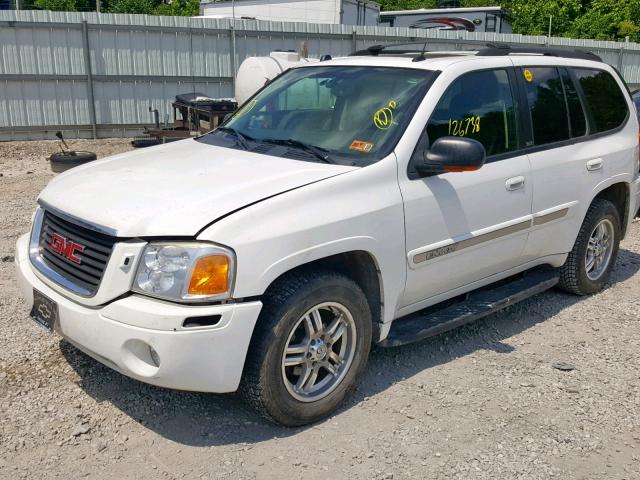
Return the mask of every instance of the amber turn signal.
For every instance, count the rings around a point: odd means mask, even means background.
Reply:
[[[227,292],[229,287],[229,281],[230,259],[224,255],[212,255],[199,258],[194,267],[191,276],[188,292],[189,295],[210,295],[221,294]]]
[[[460,166],[446,165],[443,167],[446,173],[454,173],[472,171],[476,171],[480,169],[481,167],[480,165],[464,166]]]

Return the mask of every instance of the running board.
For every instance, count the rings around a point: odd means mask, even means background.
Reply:
[[[491,314],[514,304],[551,288],[559,282],[559,272],[552,270],[545,271],[532,271],[508,283],[500,283],[495,287],[487,287],[470,293],[467,299],[435,311],[431,308],[395,320],[392,324],[389,334],[379,345],[383,347],[392,347],[410,344],[455,328]]]

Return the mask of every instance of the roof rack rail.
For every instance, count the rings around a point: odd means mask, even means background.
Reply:
[[[511,46],[507,44],[496,44],[488,43],[486,47],[477,51],[477,56],[496,56],[519,55],[538,55],[588,60],[602,62],[601,57],[589,51],[571,50],[558,48],[540,47],[527,47]]]
[[[398,49],[388,50],[388,53],[397,55],[414,53],[418,54],[425,52],[426,42],[419,41],[421,42],[411,42],[382,45],[372,45],[363,50],[356,51],[350,54],[350,56],[377,56],[386,53],[385,51],[391,47],[394,47],[408,45],[421,45],[421,48],[409,49]]]
[[[452,55],[471,54],[475,54],[475,51],[462,51],[440,52],[427,50],[428,41],[416,41],[412,42],[407,42],[382,45],[373,45],[363,50],[356,51],[350,54],[350,56],[378,56],[385,55],[392,56],[415,55],[412,60],[414,62],[419,62],[427,59],[431,55],[442,55],[445,53],[449,53]],[[407,46],[408,45],[415,45],[419,48],[392,48],[395,47]]]
[[[449,52],[452,56],[466,53],[478,56],[497,56],[520,55],[537,55],[588,60],[602,62],[601,57],[589,51],[563,49],[559,48],[552,48],[541,46],[536,47],[518,46],[512,46],[508,44],[498,43],[487,43],[485,48],[454,51]],[[357,56],[404,55],[415,54],[413,61],[418,62],[426,59],[428,54],[436,54],[439,52],[431,52],[425,49],[428,42],[420,41],[410,42],[382,45],[373,45],[363,50],[359,50],[350,54],[350,56]],[[415,44],[419,48],[393,48]]]

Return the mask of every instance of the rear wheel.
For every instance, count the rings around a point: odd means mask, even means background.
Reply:
[[[611,274],[617,256],[621,234],[621,224],[618,210],[610,201],[603,199],[595,199],[588,211],[573,248],[569,255],[565,264],[561,269],[560,287],[565,290],[580,295],[593,294],[603,289]]]
[[[335,410],[352,389],[366,363],[370,347],[372,331],[370,310],[362,290],[351,279],[332,272],[307,272],[294,274],[277,282],[263,300],[264,306],[254,333],[246,363],[240,390],[246,401],[266,417],[288,426],[298,426],[322,419]]]

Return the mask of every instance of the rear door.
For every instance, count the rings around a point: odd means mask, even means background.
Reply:
[[[524,255],[529,260],[567,252],[571,250],[587,209],[599,184],[605,182],[614,171],[619,171],[628,158],[624,141],[616,145],[615,137],[629,114],[626,101],[618,85],[610,73],[604,70],[548,65],[528,65],[525,59],[514,58],[514,62],[521,64],[517,71],[522,93],[531,114],[524,119],[529,122],[527,144],[532,171],[533,193],[532,213],[533,224]]]

